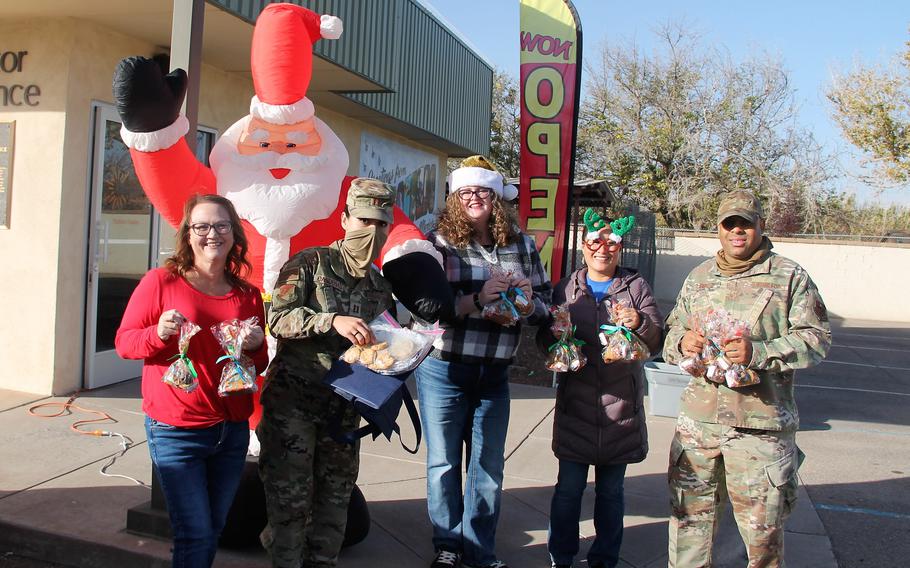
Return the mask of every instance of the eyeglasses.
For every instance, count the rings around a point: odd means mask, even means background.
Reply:
[[[596,252],[606,245],[607,250],[614,251],[619,250],[621,243],[617,243],[613,241],[609,241],[602,239],[593,239],[591,240],[585,240],[584,243],[586,248],[592,252]]]
[[[232,222],[220,222],[215,224],[203,223],[196,223],[189,226],[195,234],[200,237],[208,235],[213,227],[217,234],[226,234],[232,230]]]
[[[470,201],[474,195],[481,199],[486,199],[491,193],[491,189],[487,188],[478,188],[476,189],[459,189],[456,193],[459,198],[463,201]]]

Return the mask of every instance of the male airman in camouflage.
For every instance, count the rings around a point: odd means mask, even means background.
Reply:
[[[729,496],[739,530],[746,544],[750,568],[780,566],[783,561],[783,523],[795,504],[798,468],[804,456],[795,443],[798,415],[794,395],[794,370],[818,364],[826,355],[831,339],[826,307],[809,275],[795,262],[772,252],[770,240],[763,235],[764,221],[760,201],[749,192],[736,191],[723,198],[718,211],[718,234],[722,248],[715,257],[695,268],[686,279],[669,319],[663,357],[671,364],[701,352],[705,339],[700,329],[692,329],[692,315],[703,315],[710,309],[723,308],[752,327],[750,337],[731,341],[722,346],[726,358],[754,370],[761,380],[757,385],[732,388],[700,378],[692,378],[683,395],[678,422],[670,453],[669,478],[672,509],[670,521],[669,567],[699,567],[711,565],[711,552],[718,516]]]
[[[262,396],[263,417],[257,431],[261,446],[259,468],[264,487],[269,522],[261,537],[275,567],[294,568],[334,567],[344,538],[348,503],[359,468],[359,446],[336,442],[330,435],[331,422],[341,415],[340,431],[354,430],[360,421],[352,406],[321,383],[326,371],[351,344],[366,345],[375,341],[367,323],[394,305],[390,284],[371,266],[381,250],[392,222],[394,193],[390,186],[373,179],[359,178],[352,181],[341,221],[346,237],[328,246],[305,249],[286,262],[276,283],[268,316],[270,333],[278,339],[277,352],[268,373]]]

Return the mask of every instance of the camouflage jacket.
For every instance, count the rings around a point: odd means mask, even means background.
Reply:
[[[334,315],[346,315],[358,317],[368,323],[384,311],[394,308],[391,286],[377,271],[371,269],[363,279],[356,279],[347,272],[340,254],[338,241],[327,247],[316,247],[304,250],[295,255],[283,266],[273,292],[268,315],[269,332],[278,339],[277,353],[269,369],[266,389],[272,388],[279,375],[294,376],[295,382],[319,383],[332,364],[351,344],[348,340],[338,335],[332,326]]]
[[[682,397],[680,414],[698,421],[745,428],[784,431],[796,430],[800,424],[794,394],[794,370],[817,364],[824,358],[831,344],[831,335],[826,308],[815,285],[805,270],[790,259],[771,253],[768,259],[743,273],[729,277],[721,276],[714,259],[704,262],[691,272],[684,283],[674,308],[667,321],[668,331],[664,346],[664,359],[670,363],[678,363],[683,357],[680,348],[680,341],[690,325],[690,314],[702,314],[711,308],[724,308],[734,316],[750,324],[753,353],[749,368],[756,370],[762,381],[757,385],[733,389],[699,378],[691,379]]]

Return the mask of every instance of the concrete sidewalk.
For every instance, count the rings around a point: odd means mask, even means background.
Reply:
[[[35,400],[34,395],[0,390],[0,524],[0,555],[9,552],[71,566],[100,567],[168,567],[170,543],[126,533],[126,510],[150,500],[150,489],[123,478],[102,476],[99,471],[111,457],[120,453],[119,438],[80,436],[68,429],[75,420],[93,417],[81,412],[57,418],[33,418],[26,410],[34,403],[67,401],[64,397]],[[512,419],[508,433],[505,490],[497,540],[497,555],[514,568],[549,567],[546,545],[549,503],[558,466],[550,449],[552,422],[553,390],[546,388],[512,384]],[[412,456],[403,451],[396,440],[390,443],[382,439],[363,442],[359,484],[370,505],[372,528],[366,540],[342,552],[340,567],[403,568],[426,567],[432,558],[431,532],[426,513],[425,451]],[[650,455],[646,461],[629,467],[626,480],[626,514],[621,566],[638,568],[666,566],[668,498],[666,483],[667,454],[676,419],[649,417]],[[81,394],[74,404],[106,412],[119,422],[101,427],[127,435],[135,445],[109,468],[107,473],[126,475],[150,485],[151,468],[145,442],[138,379],[117,385]],[[801,487],[798,507],[788,523],[786,558],[789,567],[836,567],[828,537],[805,490]],[[745,553],[729,511],[723,522],[715,552],[716,566],[745,566]],[[261,549],[243,552],[221,550],[215,562],[218,567],[265,567],[269,564]],[[587,491],[582,516],[582,535],[593,535],[593,492]],[[588,546],[583,542],[579,566]],[[412,433],[405,427],[406,442]]]

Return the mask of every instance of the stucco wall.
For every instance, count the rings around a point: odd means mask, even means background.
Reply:
[[[877,320],[889,322],[910,322],[910,302],[903,300],[906,283],[910,277],[910,246],[878,246],[830,241],[806,241],[782,239],[774,239],[774,251],[797,262],[806,269],[816,284],[832,317]],[[720,247],[717,236],[677,236],[674,240],[674,251],[660,251],[657,257],[655,279],[655,293],[660,300],[674,301],[688,272],[701,262],[712,257]]]
[[[41,90],[37,106],[0,106],[0,121],[16,121],[8,231],[0,229],[0,254],[3,266],[0,282],[0,320],[0,358],[5,370],[0,375],[0,388],[49,393],[53,379],[56,338],[55,320],[62,197],[60,189],[63,169],[65,113],[69,67],[68,61],[73,41],[72,28],[64,22],[17,21],[4,18],[0,23],[3,50],[27,51],[21,72],[0,75],[3,84],[37,84]],[[73,342],[81,342],[81,330],[76,330]]]
[[[47,394],[64,394],[82,387],[83,375],[85,301],[93,103],[112,104],[111,77],[118,60],[129,55],[154,55],[156,47],[98,25],[77,19],[3,19],[0,23],[3,50],[28,51],[21,73],[0,74],[3,84],[39,85],[41,93],[38,106],[0,107],[0,121],[16,121],[10,221],[10,229],[0,231],[0,260],[4,267],[0,283],[0,356],[5,372],[0,375],[0,388]],[[253,85],[248,75],[225,72],[203,64],[198,122],[221,132],[247,113]],[[368,125],[319,107],[316,113],[338,133],[350,153],[349,175],[357,175],[361,133]],[[439,171],[444,173],[444,155],[434,149],[412,144],[388,131],[372,130],[440,157]],[[440,174],[436,195],[440,195],[445,182]]]

